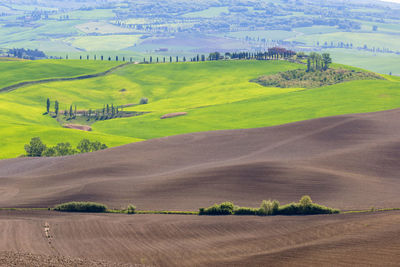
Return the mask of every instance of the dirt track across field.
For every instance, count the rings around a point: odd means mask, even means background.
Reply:
[[[88,154],[56,158],[22,158],[0,161],[0,207],[46,207],[67,201],[98,201],[114,208],[121,208],[132,202],[140,209],[153,210],[193,210],[222,201],[233,201],[236,205],[257,207],[263,199],[276,199],[283,203],[296,201],[303,195],[309,194],[315,202],[344,210],[400,207],[400,109],[382,112],[331,117],[267,128],[197,133],[151,140]],[[283,265],[310,266],[365,265],[394,266],[400,261],[400,211],[314,216],[281,216],[265,217],[243,216],[213,217],[174,215],[65,214],[47,211],[0,211],[0,252],[0,264],[7,266],[6,255],[21,253],[20,259],[38,259],[45,263],[51,256],[62,262],[103,261],[109,264],[141,264],[145,266],[279,266]]]

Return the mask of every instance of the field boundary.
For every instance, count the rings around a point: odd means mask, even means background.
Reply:
[[[83,75],[75,77],[57,78],[52,78],[33,81],[28,81],[22,82],[5,87],[4,87],[0,89],[0,93],[9,92],[10,92],[22,87],[36,84],[40,84],[54,82],[68,81],[81,80],[100,77],[108,75],[119,69],[126,67],[128,65],[134,64],[134,62],[128,62],[111,68],[105,71],[99,73]]]
[[[65,211],[58,211],[54,208],[8,208],[4,207],[0,209],[0,211],[47,211],[65,213],[86,213],[109,214],[129,214],[127,210],[115,209],[108,209],[104,212],[87,212]],[[342,214],[342,215],[362,213],[370,213],[400,211],[400,208],[372,208],[370,209],[341,211],[341,212],[334,214],[319,214],[311,215],[313,214],[303,215],[290,215],[280,214],[267,216],[265,217],[278,216],[304,216],[327,215],[332,216]],[[194,215],[199,216],[199,211],[183,211],[161,210],[138,210],[131,215],[143,215],[147,214],[156,215]],[[259,215],[227,215],[230,216],[259,216]],[[200,215],[206,217],[211,216],[220,216],[224,217],[224,215]]]

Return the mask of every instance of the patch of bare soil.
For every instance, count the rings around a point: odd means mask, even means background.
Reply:
[[[57,266],[122,266],[130,264],[134,266],[396,266],[400,260],[400,240],[398,236],[400,229],[400,212],[328,215],[316,216],[272,216],[268,217],[246,216],[203,216],[157,215],[89,214],[69,214],[53,212],[12,212],[0,214],[0,251],[13,251],[0,253],[0,266]],[[50,224],[53,237],[51,250],[41,228],[37,227],[45,220]]]
[[[92,131],[92,127],[91,127],[87,125],[70,124],[64,124],[63,127],[66,128],[79,130],[84,131]]]
[[[165,119],[170,118],[181,116],[187,115],[187,112],[178,112],[176,113],[172,113],[166,114],[162,116],[161,115],[161,119]]]

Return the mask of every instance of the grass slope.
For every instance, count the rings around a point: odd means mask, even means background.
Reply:
[[[389,76],[388,80],[366,81],[354,81],[336,85],[306,90],[301,88],[278,88],[264,87],[248,81],[260,76],[304,67],[305,66],[282,61],[274,62],[250,61],[232,61],[226,62],[177,63],[171,64],[131,65],[105,76],[91,79],[41,84],[24,87],[9,93],[0,94],[0,126],[2,130],[0,134],[0,158],[14,157],[24,153],[23,146],[31,137],[39,136],[49,145],[64,141],[69,141],[74,144],[84,137],[103,142],[110,146],[120,145],[140,140],[191,132],[230,129],[262,127],[315,118],[350,113],[369,112],[400,107],[400,79]],[[45,109],[45,101],[47,97],[59,100],[61,110],[67,109],[70,104],[76,104],[79,109],[91,109],[100,108],[105,104],[118,104],[138,103],[141,97],[149,97],[149,104],[131,107],[126,110],[152,112],[142,116],[97,122],[92,125],[94,132],[83,132],[75,130],[64,129],[52,118],[42,115]],[[160,120],[161,115],[174,112],[188,112],[186,116]],[[77,61],[81,69],[88,68],[94,63],[90,61]],[[67,61],[52,61],[58,64],[73,64]]]
[[[114,62],[85,61],[85,62],[74,60],[65,61],[53,60],[43,60],[39,61],[0,61],[0,74],[1,72],[0,88],[26,81],[32,81],[49,78],[56,78],[73,77],[87,74],[91,74],[104,71],[122,63]]]

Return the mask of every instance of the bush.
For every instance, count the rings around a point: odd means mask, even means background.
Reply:
[[[31,139],[30,143],[25,145],[26,156],[31,157],[41,157],[43,153],[46,149],[46,145],[44,144],[43,143],[39,137],[35,137]]]
[[[234,210],[234,215],[259,215],[259,209],[254,208],[242,207],[238,207],[238,208]]]
[[[136,212],[136,206],[135,206],[131,204],[129,204],[127,208],[127,213],[130,214],[135,214]]]
[[[201,208],[199,211],[199,215],[257,215],[261,216],[276,215],[301,215],[324,214],[332,214],[339,213],[339,210],[316,204],[314,204],[309,196],[303,196],[298,203],[292,203],[285,205],[281,206],[278,201],[274,200],[263,201],[259,209],[254,208],[242,207],[235,206],[230,202],[225,202],[218,205],[216,204],[210,207],[206,208]]]
[[[264,200],[261,205],[259,209],[259,214],[257,215],[275,215],[278,213],[279,207],[280,205],[278,201],[274,200],[273,201],[269,200],[268,201]]]
[[[199,213],[199,215],[232,215],[234,211],[235,208],[233,203],[229,202],[224,202],[220,204],[214,204],[213,206],[206,208],[200,208]]]
[[[140,99],[140,102],[141,106],[143,104],[148,104],[148,98],[144,97]]]
[[[68,212],[94,212],[99,213],[108,211],[107,210],[107,206],[103,204],[92,202],[67,202],[69,203],[65,203],[55,206],[55,210],[59,211]]]
[[[280,207],[278,213],[284,215],[302,215],[323,214],[330,214],[339,213],[340,211],[336,209],[330,208],[322,205],[314,204],[309,196],[304,196],[300,199],[299,203],[292,203]]]

